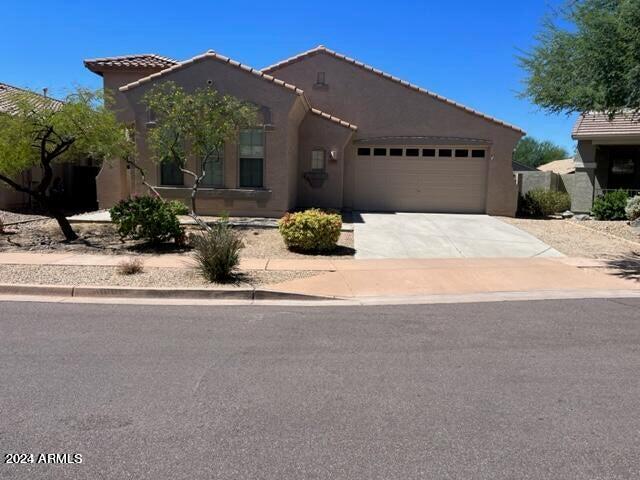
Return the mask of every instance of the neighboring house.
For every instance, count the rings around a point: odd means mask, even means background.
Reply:
[[[140,98],[151,88],[164,81],[172,81],[188,90],[212,86],[221,92],[258,105],[261,119],[255,128],[241,132],[237,141],[226,144],[220,170],[211,173],[198,201],[200,213],[244,215],[277,216],[293,208],[311,206],[340,209],[394,211],[487,213],[499,215],[513,215],[516,207],[516,190],[511,163],[513,149],[524,132],[518,128],[430,92],[321,46],[261,70],[252,68],[211,51],[182,62],[155,55],[136,55],[85,60],[86,68],[104,77],[104,87],[115,93],[117,114],[122,121],[135,124],[139,160],[148,171],[148,180],[159,185],[166,198],[188,198],[190,182],[172,165],[158,166],[151,162],[145,139],[149,115]],[[104,208],[131,194],[145,192],[136,172],[117,162],[102,169],[98,178],[99,205]]]
[[[596,113],[589,113],[580,116],[573,129],[572,136],[578,142],[575,160],[574,188],[572,198],[572,210],[578,212],[590,212],[594,198],[609,190],[624,189],[634,192],[640,191],[640,116],[630,113],[620,114],[611,119],[606,114]]]
[[[575,173],[575,161],[572,157],[568,159],[565,159],[553,161],[539,166],[537,170],[544,172],[552,172],[556,174],[561,175],[571,174]]]
[[[28,99],[30,105],[36,109],[47,108],[56,109],[61,107],[64,103],[59,100],[27,90],[4,83],[0,82],[0,114],[8,115],[12,115],[16,113],[18,109],[16,100],[21,97]],[[30,206],[31,196],[19,192],[0,181],[0,208],[5,209],[22,209]],[[54,177],[60,177],[65,192],[71,192],[72,188],[72,178],[73,172],[69,165],[57,164],[53,166],[54,170]],[[14,180],[25,186],[29,186],[35,184],[41,177],[41,173],[40,168],[35,167],[23,172]]]
[[[512,161],[512,169],[514,173],[532,171],[536,171],[536,168],[520,163],[516,161]]]

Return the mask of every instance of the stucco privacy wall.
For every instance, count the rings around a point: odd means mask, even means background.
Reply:
[[[571,198],[571,210],[574,212],[590,212],[593,204],[594,192],[597,180],[595,175],[596,163],[596,148],[591,141],[579,141],[577,147],[577,151],[575,159],[575,166],[576,170],[574,176]]]
[[[312,105],[358,125],[357,138],[369,138],[379,136],[440,136],[483,139],[490,141],[486,213],[501,215],[513,215],[516,209],[517,191],[511,165],[513,149],[523,133],[406,86],[324,52],[320,52],[273,69],[266,69],[269,73],[304,90]],[[344,207],[352,207],[354,178],[350,167],[353,163],[354,147],[346,149]],[[325,72],[325,86],[316,85],[318,72]]]
[[[184,67],[170,71],[161,76],[124,91],[130,108],[133,110],[136,124],[139,160],[149,173],[149,182],[159,184],[159,167],[153,163],[146,142],[147,111],[141,101],[144,94],[160,82],[172,81],[189,91],[206,87],[210,84],[219,91],[269,109],[271,124],[265,131],[264,191],[238,190],[238,145],[226,145],[224,163],[225,189],[219,190],[202,191],[198,205],[199,214],[219,214],[225,212],[238,215],[253,215],[278,216],[293,206],[292,177],[289,173],[289,166],[295,164],[297,147],[291,131],[297,130],[302,117],[299,104],[303,101],[296,92],[264,80],[248,71],[219,60],[212,56],[205,56]],[[172,188],[163,189],[163,196],[186,199],[190,193],[188,188]],[[192,180],[185,176],[185,187],[190,187]],[[136,191],[143,191],[144,187],[136,183]]]

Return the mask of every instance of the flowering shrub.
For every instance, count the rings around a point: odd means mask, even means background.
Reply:
[[[278,223],[280,232],[288,248],[303,251],[315,251],[320,252],[333,250],[336,246],[342,226],[341,215],[333,213],[328,213],[318,209],[309,209],[305,211],[294,213],[288,213],[280,219]]]
[[[640,195],[636,195],[628,200],[625,208],[625,212],[629,220],[632,221],[640,218]]]

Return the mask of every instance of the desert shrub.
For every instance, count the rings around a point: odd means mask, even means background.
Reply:
[[[593,203],[592,212],[593,216],[598,220],[622,220],[627,218],[625,210],[629,196],[625,190],[614,190],[606,193],[596,198]]]
[[[117,272],[121,275],[132,275],[137,274],[142,272],[144,268],[144,262],[139,258],[131,258],[122,261],[118,264],[117,268]]]
[[[239,257],[240,251],[244,246],[242,239],[233,229],[226,220],[224,220],[212,226],[210,231],[199,234],[192,235],[190,239],[191,243],[194,248],[194,256],[200,272],[204,278],[211,282],[221,282],[232,278],[234,270],[239,263]]]
[[[303,251],[315,251],[320,252],[333,250],[335,248],[341,232],[342,224],[341,216],[336,213],[330,213],[317,209],[309,209],[305,211],[294,213],[288,213],[280,219],[278,223],[280,232],[288,248]]]
[[[640,194],[628,199],[625,209],[626,217],[631,221],[635,220],[640,218]]]
[[[520,213],[525,216],[540,218],[548,216],[555,213],[559,213],[570,209],[571,203],[569,194],[565,192],[551,191],[540,189],[533,189],[525,194],[520,203]]]
[[[179,239],[183,238],[184,233],[177,216],[188,213],[187,207],[178,201],[167,201],[154,196],[138,196],[130,199],[123,200],[110,209],[111,218],[116,226],[121,237],[129,237],[135,239],[143,239],[151,243],[158,243],[172,239]]]

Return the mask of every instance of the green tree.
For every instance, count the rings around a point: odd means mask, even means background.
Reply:
[[[566,149],[549,141],[539,141],[529,135],[520,140],[516,147],[514,154],[514,160],[521,164],[530,166],[534,168],[552,161],[567,158],[569,155]]]
[[[153,127],[149,129],[147,139],[154,161],[161,163],[168,162],[178,166],[181,171],[193,178],[190,202],[191,216],[202,226],[206,228],[205,224],[199,220],[196,214],[196,200],[199,186],[206,175],[207,169],[213,167],[213,162],[220,161],[225,142],[236,140],[240,130],[256,124],[257,110],[255,106],[227,95],[222,95],[211,87],[188,92],[173,82],[165,82],[147,91],[142,100],[152,114]],[[187,168],[188,159],[195,159],[198,167],[195,171]]]
[[[67,97],[61,106],[52,104],[33,102],[33,95],[26,93],[18,93],[10,100],[17,106],[12,113],[0,115],[0,180],[16,190],[28,194],[57,221],[66,239],[70,241],[78,238],[64,214],[55,195],[51,194],[50,188],[53,178],[53,164],[57,162],[67,162],[85,158],[90,158],[97,162],[107,161],[113,158],[123,157],[131,154],[131,144],[127,139],[124,126],[117,121],[114,114],[105,107],[102,93],[79,88]],[[13,179],[23,171],[40,165],[44,174],[36,187],[22,185]]]
[[[640,111],[640,2],[636,0],[573,0],[554,18],[549,18],[545,21],[534,48],[520,57],[520,62],[527,74],[523,96],[549,112],[585,112],[590,111],[607,112],[611,117],[625,110]]]

